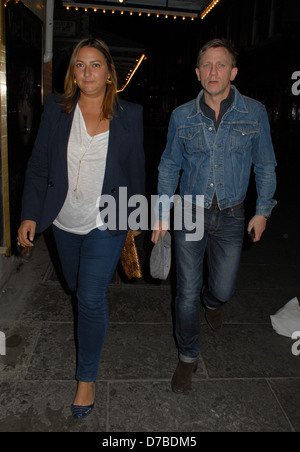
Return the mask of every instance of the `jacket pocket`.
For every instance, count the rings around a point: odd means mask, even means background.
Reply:
[[[254,138],[258,131],[258,125],[256,124],[235,124],[232,129],[231,140],[231,149],[233,150],[246,149],[249,145],[250,144],[252,139]]]
[[[203,145],[202,130],[201,126],[197,125],[199,126],[187,127],[179,129],[178,135],[185,149],[188,154],[193,154],[197,153],[204,152]]]

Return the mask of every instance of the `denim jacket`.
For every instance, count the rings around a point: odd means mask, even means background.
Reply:
[[[276,187],[276,177],[275,172],[276,162],[270,132],[268,117],[265,107],[257,101],[241,95],[236,88],[232,86],[235,93],[234,101],[223,117],[216,133],[213,121],[204,115],[200,107],[200,100],[205,92],[201,91],[196,99],[185,104],[173,111],[169,126],[167,144],[159,165],[158,190],[158,196],[167,195],[170,199],[175,192],[180,178],[180,193],[182,197],[189,194],[194,200],[196,195],[204,195],[204,208],[210,208],[215,192],[217,196],[218,205],[221,210],[237,205],[244,201],[247,192],[252,164],[255,172],[257,193],[256,214],[269,216],[276,202],[273,198]],[[159,219],[166,220],[169,213],[170,204],[162,202],[163,213]]]

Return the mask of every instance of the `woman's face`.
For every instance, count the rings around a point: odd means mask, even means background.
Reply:
[[[96,97],[105,93],[107,82],[110,76],[109,69],[104,54],[95,48],[85,46],[80,49],[75,62],[74,75],[78,86],[82,93],[88,96]]]

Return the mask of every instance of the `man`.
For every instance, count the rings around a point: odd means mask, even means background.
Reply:
[[[203,88],[196,99],[176,109],[170,119],[167,144],[159,165],[158,192],[162,214],[156,204],[157,221],[152,234],[152,242],[157,243],[160,234],[164,236],[167,227],[170,205],[164,204],[163,198],[171,198],[175,193],[180,175],[180,197],[191,195],[193,200],[199,195],[204,195],[204,234],[201,240],[187,240],[187,231],[183,228],[174,232],[177,278],[177,293],[175,303],[175,332],[179,353],[179,363],[172,379],[173,392],[181,393],[191,389],[192,374],[196,371],[199,349],[200,315],[199,296],[202,288],[202,302],[205,309],[207,322],[215,331],[222,327],[222,305],[232,297],[238,270],[244,232],[244,201],[247,191],[252,164],[256,177],[257,198],[255,214],[247,226],[254,242],[259,242],[266,227],[267,219],[276,203],[273,197],[276,188],[275,159],[266,109],[262,104],[241,94],[232,84],[237,75],[236,54],[230,43],[223,39],[214,39],[203,46],[198,55],[196,74]],[[202,270],[205,251],[207,255],[209,274],[207,287],[203,288]],[[196,202],[193,208],[197,215]]]

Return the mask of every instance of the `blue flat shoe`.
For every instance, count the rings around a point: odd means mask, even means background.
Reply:
[[[93,404],[86,406],[72,405],[72,412],[73,418],[78,419],[82,419],[88,416],[92,412],[94,407],[94,402]]]

